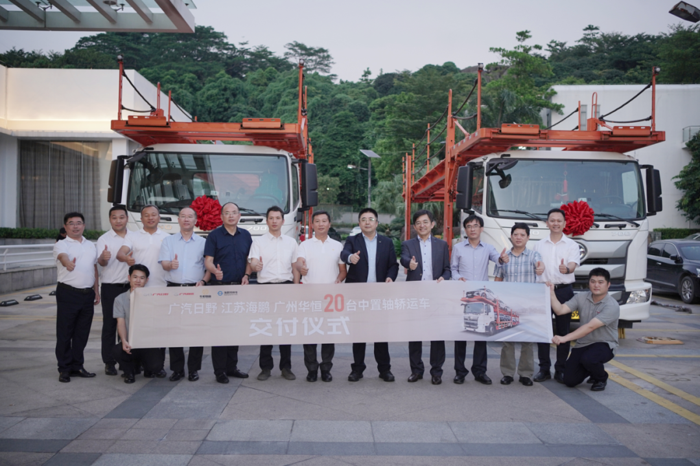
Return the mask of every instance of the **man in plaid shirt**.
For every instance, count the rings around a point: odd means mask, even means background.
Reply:
[[[528,283],[535,283],[537,275],[542,275],[544,267],[539,253],[526,248],[530,232],[528,225],[524,223],[515,223],[511,230],[511,240],[513,247],[507,254],[507,259],[500,261],[494,271],[496,281]],[[533,343],[521,342],[521,349],[520,359],[518,367],[519,382],[526,386],[533,386],[532,378],[534,371]],[[501,361],[500,365],[503,377],[499,383],[507,385],[514,381],[515,367],[515,342],[504,342],[501,354]]]

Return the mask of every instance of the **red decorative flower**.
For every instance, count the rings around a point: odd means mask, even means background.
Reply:
[[[206,231],[210,231],[222,225],[221,214],[221,206],[218,200],[203,195],[195,199],[190,206],[197,214],[197,219],[196,226],[202,230]]]
[[[590,229],[594,222],[594,212],[586,202],[582,201],[574,201],[560,207],[566,214],[566,226],[562,233],[568,235],[577,236],[582,235]]]

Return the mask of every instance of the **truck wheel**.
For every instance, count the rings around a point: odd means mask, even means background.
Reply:
[[[495,335],[496,331],[496,327],[495,324],[491,323],[488,328],[488,334],[491,335]]]
[[[696,302],[695,291],[695,285],[692,278],[689,276],[685,276],[681,279],[679,293],[683,301],[688,304],[692,304]]]

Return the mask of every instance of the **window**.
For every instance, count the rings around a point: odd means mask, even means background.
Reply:
[[[677,250],[674,245],[670,244],[666,244],[662,253],[662,257],[669,258],[672,256],[677,256],[678,254]]]
[[[659,245],[658,243],[654,243],[649,247],[648,251],[648,255],[659,256],[661,256],[661,247],[664,245]]]
[[[483,165],[479,164],[480,165],[474,165],[473,171],[472,184],[472,191],[471,195],[472,199],[472,209],[482,214],[483,202],[484,174],[484,169]]]

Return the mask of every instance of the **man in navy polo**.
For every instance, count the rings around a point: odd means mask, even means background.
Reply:
[[[235,284],[248,285],[251,269],[247,260],[252,242],[251,234],[246,230],[237,228],[241,215],[238,205],[230,201],[222,206],[221,214],[223,225],[212,231],[207,237],[204,252],[206,269],[210,272],[213,277],[210,282],[211,285],[230,285]],[[217,382],[225,384],[229,382],[228,376],[239,378],[247,378],[249,374],[241,372],[237,367],[238,359],[238,346],[227,346],[223,347],[212,347],[212,360]]]

